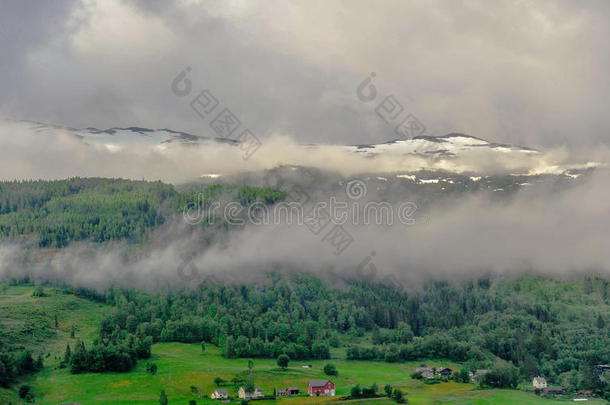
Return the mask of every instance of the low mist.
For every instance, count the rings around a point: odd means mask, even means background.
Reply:
[[[500,199],[489,192],[470,193],[416,207],[412,223],[405,224],[395,221],[392,226],[355,224],[351,219],[342,226],[353,240],[339,253],[328,236],[333,224],[316,234],[305,224],[279,224],[234,226],[230,231],[190,225],[179,215],[157,230],[150,241],[141,247],[116,242],[102,245],[75,243],[52,254],[19,244],[0,244],[0,278],[29,276],[38,280],[64,280],[72,284],[98,288],[114,285],[148,288],[184,286],[194,287],[201,283],[241,283],[258,280],[267,272],[306,272],[334,278],[363,278],[391,283],[401,288],[413,288],[428,280],[459,280],[492,275],[509,278],[525,274],[550,276],[562,278],[592,273],[608,275],[610,271],[610,201],[608,188],[610,172],[600,169],[563,190],[548,186],[526,187],[514,194]],[[379,201],[380,195],[370,186],[366,201]],[[327,201],[332,196],[317,192],[315,201]],[[356,202],[341,195],[335,195],[337,201]],[[394,210],[399,202],[393,201]]]

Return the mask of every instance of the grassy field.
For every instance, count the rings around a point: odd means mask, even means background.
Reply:
[[[70,294],[65,294],[59,289],[48,287],[44,288],[45,297],[33,297],[34,286],[9,286],[5,284],[0,284],[0,342],[7,342],[12,347],[30,349],[35,357],[43,353],[45,367],[44,372],[49,372],[58,365],[63,356],[66,345],[69,341],[73,347],[76,340],[92,341],[97,334],[98,326],[104,312],[110,310],[107,306],[89,301]],[[14,390],[8,390],[0,388],[0,404],[19,403],[19,399]],[[20,383],[32,381],[32,376],[21,379]],[[74,329],[74,338],[70,338],[72,329]],[[57,327],[55,327],[55,320],[57,316]]]
[[[201,389],[202,394],[208,396],[214,389],[213,379],[218,376],[226,380],[248,376],[247,359],[226,359],[220,356],[220,349],[208,344],[204,354],[198,344],[162,343],[153,345],[151,362],[157,363],[158,371],[155,376],[146,372],[146,361],[141,361],[131,373],[116,373],[71,375],[68,370],[57,368],[67,342],[73,342],[69,335],[73,324],[76,329],[76,337],[90,342],[97,332],[97,325],[102,314],[110,308],[45,287],[46,297],[32,297],[33,286],[0,286],[0,319],[3,334],[11,334],[20,344],[37,352],[49,353],[43,371],[21,381],[9,390],[0,389],[0,404],[21,404],[15,392],[21,383],[26,382],[32,386],[39,404],[53,404],[75,402],[82,404],[157,404],[160,389],[165,389],[170,403],[186,405],[190,399],[196,399],[198,404],[211,404],[220,402],[198,397],[191,388]],[[479,390],[472,384],[446,383],[427,385],[408,377],[421,362],[399,363],[352,361],[334,359],[330,361],[339,369],[339,376],[332,378],[336,385],[338,396],[347,394],[354,384],[369,385],[375,382],[381,387],[388,383],[405,391],[410,404],[548,404],[565,404],[566,400],[552,400],[540,398],[530,393],[511,390]],[[326,378],[322,370],[326,361],[291,362],[287,370],[280,370],[273,359],[254,359],[253,375],[255,383],[267,394],[272,394],[273,390],[293,386],[306,390],[308,380]],[[278,400],[286,404],[319,404],[339,401],[339,397],[331,398],[296,397]],[[361,404],[394,404],[386,398],[348,402]],[[459,369],[459,365],[442,361],[426,361],[427,365],[435,367],[444,366]],[[236,396],[236,388],[232,384],[225,386],[232,396]],[[279,401],[256,401],[259,405],[274,404]],[[333,357],[344,358],[343,351],[334,351]],[[58,313],[59,327],[54,327],[54,315]],[[606,401],[588,401],[589,404],[602,404]],[[311,364],[311,368],[301,367]]]
[[[213,378],[218,376],[228,380],[236,376],[248,376],[247,359],[223,359],[218,348],[209,345],[203,354],[198,344],[163,343],[154,345],[152,359],[158,366],[158,373],[154,376],[146,373],[145,362],[140,362],[136,370],[127,374],[94,374],[72,375],[66,370],[45,370],[39,374],[34,386],[40,397],[40,404],[53,404],[70,401],[86,404],[92,403],[107,404],[147,404],[156,403],[161,389],[165,389],[171,404],[187,404],[189,399],[197,399],[197,404],[211,404],[219,401],[199,399],[191,391],[191,386],[200,387],[206,396],[214,390]],[[348,394],[351,387],[357,383],[368,385],[376,381],[380,386],[389,383],[408,392],[409,402],[413,404],[437,404],[442,403],[465,404],[557,404],[566,402],[543,399],[529,393],[507,390],[478,390],[471,384],[444,383],[429,385],[410,379],[409,375],[419,363],[390,364],[382,362],[371,362],[332,360],[339,371],[339,376],[331,378],[335,382],[338,396]],[[296,385],[305,391],[308,379],[326,378],[321,370],[326,361],[292,362],[286,371],[279,370],[274,360],[254,359],[254,382],[268,395],[275,389]],[[292,404],[324,403],[338,400],[334,398],[315,399],[302,397],[302,398],[281,399],[281,403]],[[360,403],[389,404],[394,402],[383,399],[354,401]],[[237,396],[233,384],[225,386],[231,395]],[[449,363],[429,361],[430,366],[448,365],[455,366]],[[256,401],[261,404],[270,404],[278,401]],[[307,364],[313,365],[309,370],[301,367]]]

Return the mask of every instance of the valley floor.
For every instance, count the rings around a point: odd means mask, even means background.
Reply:
[[[50,295],[46,297],[32,297],[33,286],[4,286],[0,290],[0,317],[3,333],[14,333],[24,346],[32,348],[35,354],[42,346],[47,354],[44,369],[35,375],[23,378],[10,389],[0,389],[0,403],[21,404],[17,391],[21,384],[28,383],[36,394],[36,403],[43,404],[73,403],[88,404],[156,404],[162,388],[167,394],[170,404],[186,405],[193,398],[200,404],[220,403],[213,400],[198,397],[197,389],[201,389],[202,395],[209,396],[216,387],[213,382],[216,376],[226,380],[248,376],[247,359],[226,359],[221,356],[219,348],[208,344],[203,354],[199,344],[161,343],[153,345],[151,360],[139,361],[136,368],[128,373],[81,374],[73,375],[65,368],[58,368],[66,343],[74,344],[75,340],[69,336],[73,323],[79,325],[75,337],[90,342],[95,333],[100,317],[109,308],[71,295]],[[296,397],[252,402],[256,404],[320,404],[340,401],[340,396],[347,395],[354,384],[367,385],[377,383],[380,388],[388,383],[405,391],[410,404],[541,404],[545,405],[562,404],[569,401],[539,398],[532,393],[513,390],[480,390],[473,384],[460,384],[452,382],[429,385],[411,379],[410,375],[422,362],[395,363],[337,360],[345,357],[343,350],[333,351],[333,359],[320,361],[291,361],[287,370],[281,370],[274,359],[254,359],[253,375],[255,384],[261,387],[264,394],[271,395],[274,388],[278,390],[290,386],[296,386],[306,392],[308,379],[327,379],[323,372],[323,365],[329,362],[337,367],[340,376],[330,378],[336,384],[337,396],[325,398]],[[396,403],[385,398],[347,402],[361,404],[391,404]],[[459,370],[459,365],[444,361],[429,360],[426,364],[433,367],[445,366]],[[41,329],[31,335],[23,334],[22,322],[27,321]],[[157,375],[152,375],[146,371],[146,362],[155,362],[158,367]],[[237,397],[233,383],[222,387],[228,389],[231,396]],[[60,315],[58,328],[53,327],[55,314]],[[606,401],[588,400],[587,404],[602,404]],[[33,339],[39,334],[40,340]]]
[[[156,403],[161,389],[165,389],[170,404],[187,404],[189,399],[196,399],[198,404],[220,403],[209,399],[199,399],[197,394],[193,394],[190,387],[201,387],[204,395],[208,395],[216,388],[212,380],[217,376],[229,380],[236,376],[248,376],[247,359],[226,359],[221,356],[218,348],[209,345],[203,354],[198,344],[162,343],[153,346],[153,355],[150,361],[158,364],[158,372],[155,376],[146,372],[146,362],[140,361],[136,369],[128,373],[117,373],[72,375],[67,369],[46,368],[29,382],[37,393],[39,404],[54,404],[66,402],[77,402],[81,404],[147,404]],[[534,394],[511,390],[479,390],[472,384],[459,384],[452,382],[429,385],[411,379],[409,375],[419,363],[390,364],[382,362],[332,360],[341,375],[332,378],[337,388],[337,398],[320,398],[298,397],[252,402],[259,405],[276,403],[295,404],[310,404],[336,402],[341,395],[348,395],[351,387],[357,383],[368,385],[374,382],[381,386],[389,383],[404,390],[411,404],[533,404],[561,404],[567,401],[538,398]],[[306,390],[308,380],[328,378],[321,372],[326,361],[292,362],[286,372],[279,369],[273,359],[254,359],[254,381],[265,394],[271,394],[273,390],[290,386],[297,386],[302,390]],[[391,404],[395,402],[383,398],[371,400],[349,401],[361,404]],[[237,397],[235,387],[231,384],[226,386],[232,396]],[[427,361],[430,366],[448,365],[446,362]],[[589,400],[588,404],[601,404],[606,402]],[[300,366],[310,364],[313,368],[305,369]]]

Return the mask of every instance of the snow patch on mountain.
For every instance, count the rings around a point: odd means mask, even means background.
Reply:
[[[575,179],[584,171],[605,165],[592,161],[566,164],[565,156],[560,153],[556,155],[527,147],[496,143],[461,133],[452,133],[442,136],[421,136],[410,139],[398,139],[378,144],[352,145],[302,145],[287,137],[268,138],[263,140],[261,149],[247,162],[241,159],[236,162],[241,145],[238,140],[220,137],[203,136],[165,128],[152,129],[138,126],[114,127],[103,129],[93,127],[77,128],[27,121],[8,120],[31,133],[48,136],[49,142],[59,133],[68,135],[95,151],[100,151],[119,160],[122,155],[143,158],[152,152],[156,157],[158,171],[164,163],[187,173],[198,168],[200,178],[215,179],[230,173],[264,170],[282,165],[301,167],[314,167],[351,174],[361,172],[376,173],[380,175],[391,173],[393,177],[407,179],[420,184],[431,184],[439,181],[432,178],[417,178],[414,174],[423,171],[441,171],[468,175],[472,181],[478,181],[485,176],[503,174],[534,176],[547,174],[560,175]]]

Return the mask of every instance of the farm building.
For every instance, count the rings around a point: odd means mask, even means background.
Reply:
[[[610,365],[606,364],[596,365],[596,370],[599,376],[603,375],[607,372],[610,371]]]
[[[533,388],[540,389],[547,388],[547,383],[545,378],[543,377],[539,377],[539,376],[533,378],[532,385],[535,387]]]
[[[564,394],[564,390],[562,388],[554,387],[547,387],[542,390],[543,393],[547,395],[562,395]]]
[[[311,396],[335,396],[335,386],[333,382],[329,380],[310,380],[308,384],[308,394]]]
[[[287,396],[298,395],[300,391],[299,388],[295,387],[289,387],[285,389],[280,389],[278,392],[278,396]]]
[[[422,378],[427,379],[434,379],[434,370],[430,367],[419,367],[415,369],[416,374],[417,373],[420,373]]]
[[[228,399],[228,390],[226,389],[217,389],[209,396],[213,399]]]
[[[244,399],[248,400],[253,399],[263,398],[263,395],[261,390],[260,387],[255,387],[254,392],[250,393],[246,393],[245,388],[241,386],[238,392],[238,396],[240,399]]]
[[[452,369],[444,367],[438,370],[438,374],[443,377],[451,377],[452,373]]]

